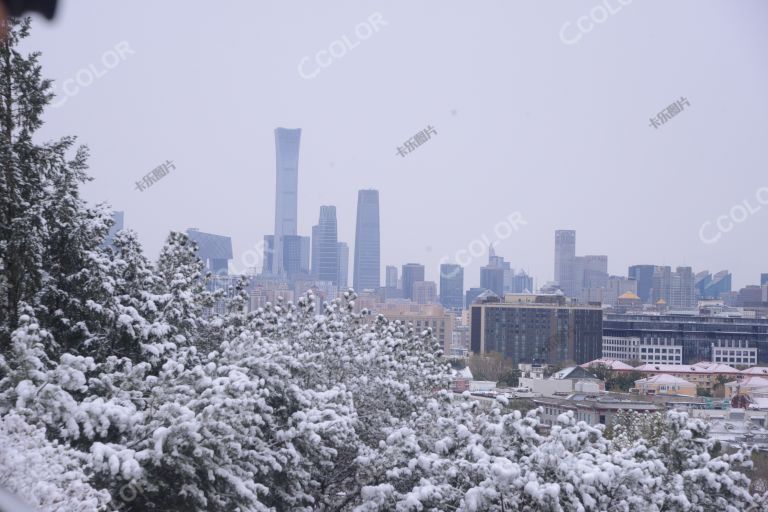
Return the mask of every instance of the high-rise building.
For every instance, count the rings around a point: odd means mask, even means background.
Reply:
[[[109,230],[107,235],[102,245],[105,247],[111,246],[117,233],[124,229],[124,211],[113,211],[111,216],[113,223]]]
[[[440,302],[444,307],[458,312],[463,309],[464,301],[464,280],[463,267],[457,264],[443,263],[440,267]]]
[[[206,270],[218,275],[226,275],[228,272],[228,264],[232,257],[232,246],[230,237],[201,232],[196,228],[189,228],[186,235],[197,244],[198,248],[197,252],[198,256],[206,266]]]
[[[585,255],[583,258],[583,268],[582,289],[599,288],[606,288],[608,284],[608,257],[605,255]]]
[[[761,286],[764,285],[768,285],[768,273],[762,273],[761,276],[760,283],[761,281]]]
[[[272,273],[273,264],[274,248],[274,235],[264,235],[264,248],[262,265],[262,275],[268,275]]]
[[[283,265],[284,239],[285,236],[297,235],[297,208],[298,186],[298,165],[301,129],[276,128],[275,133],[276,161],[276,189],[274,246],[271,271],[275,275],[281,275],[285,273]]]
[[[312,259],[315,266],[312,269],[312,274],[317,280],[324,281],[328,281],[338,284],[339,261],[337,231],[336,206],[321,206],[318,225],[314,226],[312,230],[313,238],[312,246],[314,253]]]
[[[391,288],[393,289],[398,287],[398,272],[397,267],[392,265],[387,265],[385,271],[385,284],[387,288]]]
[[[487,291],[489,291],[484,288],[471,288],[465,292],[465,305],[466,309],[470,309],[470,307],[480,295]]]
[[[480,287],[484,289],[490,290],[500,297],[503,297],[504,293],[504,276],[505,272],[503,267],[495,267],[485,266],[480,268]]]
[[[628,277],[635,280],[637,283],[637,295],[639,296],[643,303],[651,303],[652,299],[651,291],[653,287],[653,277],[656,266],[654,265],[635,265],[628,268]]]
[[[565,294],[570,297],[574,297],[576,292],[576,278],[574,266],[575,262],[576,234],[575,230],[555,230],[555,249],[554,278]]]
[[[478,354],[498,352],[518,363],[536,363],[559,364],[569,361],[582,364],[601,357],[602,335],[602,309],[597,306],[577,306],[567,305],[565,296],[534,296],[532,301],[501,302],[495,301],[480,301],[470,306],[471,350]]]
[[[432,304],[437,303],[437,286],[435,282],[431,281],[415,281],[412,288],[413,292],[412,301],[418,304]]]
[[[368,289],[378,289],[380,285],[380,235],[379,212],[379,194],[377,190],[359,190],[358,195],[354,257],[353,282],[355,290],[359,292]]]
[[[677,267],[676,271],[672,272],[670,266],[659,266],[654,270],[652,295],[654,303],[665,303],[668,308],[677,309],[691,309],[696,306],[694,282],[694,275],[691,267]]]
[[[403,298],[408,299],[413,299],[413,284],[416,282],[425,280],[425,268],[423,265],[415,263],[409,263],[402,266],[402,278]]]
[[[438,339],[446,353],[450,354],[455,320],[455,314],[438,304],[419,305],[407,302],[403,303],[379,304],[372,307],[375,313],[384,315],[389,321],[398,321],[413,324],[417,332],[427,328],[431,328],[434,336]],[[376,318],[375,314],[367,317],[372,320]]]
[[[710,282],[704,291],[704,298],[719,299],[721,294],[731,292],[732,290],[732,274],[727,270],[723,270],[716,273],[712,278]]]
[[[505,285],[510,281],[510,276],[513,272],[508,262],[505,262],[503,257],[496,255],[493,245],[489,249],[489,255],[488,264],[480,269],[480,287],[491,291],[500,297],[504,296],[505,291],[509,291]]]
[[[291,279],[298,274],[308,274],[310,271],[310,238],[305,236],[295,235],[284,235],[283,240],[283,266],[284,272]]]
[[[348,287],[349,259],[349,248],[346,242],[337,242],[339,259],[338,260],[339,264],[338,271],[338,279],[337,277],[339,291],[345,291]]]
[[[516,275],[515,273],[513,280],[512,293],[532,293],[534,287],[533,282],[533,278],[524,271],[519,271]]]

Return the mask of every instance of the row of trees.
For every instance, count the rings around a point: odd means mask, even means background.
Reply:
[[[600,427],[591,427],[564,413],[550,429],[539,423],[537,410],[524,415],[507,409],[503,400],[484,409],[468,395],[456,396],[448,392],[449,372],[432,332],[354,312],[354,292],[322,305],[309,294],[292,303],[278,302],[247,314],[242,286],[223,315],[203,314],[216,297],[206,292],[194,244],[184,235],[171,232],[156,263],[146,259],[135,232],[121,231],[109,248],[102,245],[110,223],[107,206],[88,207],[78,194],[85,175],[87,151],[70,138],[39,145],[32,141],[50,94],[35,55],[21,56],[16,45],[29,31],[29,21],[12,21],[7,39],[0,48],[0,448],[0,485],[45,511],[129,510],[133,511],[402,510],[532,511],[547,510],[740,510],[763,505],[766,498],[748,493],[749,480],[739,471],[747,456],[715,454],[702,422],[673,413],[665,418],[665,432],[652,444],[639,437],[630,444],[609,440]]]

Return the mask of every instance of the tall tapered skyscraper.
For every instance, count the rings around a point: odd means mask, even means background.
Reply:
[[[380,235],[379,212],[379,195],[377,190],[360,190],[358,194],[356,225],[356,232],[354,252],[353,285],[356,291],[380,288]]]
[[[297,200],[298,178],[298,164],[301,129],[276,128],[275,133],[276,161],[276,185],[275,218],[274,249],[272,257],[272,274],[281,275],[285,273],[283,257],[284,247],[284,237],[297,235]]]
[[[330,281],[338,285],[339,263],[339,252],[337,236],[336,206],[321,206],[318,225],[313,228],[313,250],[317,252],[311,257],[315,266],[312,270],[313,275],[319,280],[324,281]]]

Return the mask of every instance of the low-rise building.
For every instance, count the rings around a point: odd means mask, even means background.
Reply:
[[[634,367],[619,360],[608,357],[602,357],[604,358],[597,359],[581,365],[581,367],[587,369],[602,366],[614,372],[626,372],[635,371]]]
[[[536,378],[522,377],[519,380],[519,386],[529,388],[534,394],[547,397],[560,396],[566,396],[575,392],[593,393],[597,393],[604,390],[604,382],[583,368],[575,366],[558,371],[548,378],[534,377]]]
[[[646,378],[635,381],[635,386],[638,390],[640,394],[651,395],[677,395],[696,396],[696,385],[681,378],[666,374],[658,374]]]
[[[557,424],[557,417],[568,411],[573,411],[577,421],[583,421],[590,425],[611,425],[616,414],[620,411],[633,411],[643,413],[657,412],[665,409],[663,405],[654,403],[646,400],[633,399],[626,395],[576,393],[566,398],[546,398],[532,399],[535,405],[542,408],[541,421],[544,425],[550,425]]]
[[[733,378],[736,379],[741,377],[741,372],[737,369],[725,364],[719,363],[715,363],[703,361],[692,365],[660,364],[645,364],[633,369],[647,376],[662,374],[667,374],[684,379],[698,387],[712,391],[715,385],[723,380],[717,377]]]

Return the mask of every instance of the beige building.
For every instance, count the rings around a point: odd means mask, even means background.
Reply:
[[[435,282],[431,281],[418,281],[413,283],[412,290],[413,296],[412,300],[418,304],[433,304],[438,302],[437,297],[437,287]]]
[[[409,302],[400,303],[378,304],[373,308],[373,313],[383,315],[391,321],[398,320],[413,324],[415,329],[420,330],[431,328],[435,337],[440,341],[445,354],[451,354],[455,315],[451,311],[438,304],[417,304]]]
[[[645,364],[635,368],[635,370],[648,376],[666,374],[674,376],[683,379],[701,388],[712,391],[715,385],[719,383],[718,377],[723,376],[729,380],[732,378],[740,378],[742,375],[740,371],[728,365],[720,363],[704,362],[700,362],[692,365],[664,364]]]
[[[256,285],[251,291],[249,298],[249,307],[251,311],[265,306],[267,302],[275,303],[279,297],[286,302],[294,300],[294,294],[293,290],[288,289],[287,284],[280,282],[267,282]]]
[[[684,379],[667,374],[658,374],[650,377],[635,381],[635,386],[638,390],[640,394],[649,395],[676,395],[697,396],[696,385]]]

